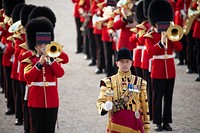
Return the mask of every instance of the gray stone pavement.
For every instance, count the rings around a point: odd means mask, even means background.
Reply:
[[[59,106],[58,122],[59,128],[56,128],[56,133],[105,133],[106,122],[107,120],[107,116],[100,117],[97,111],[95,105],[99,92],[99,80],[105,76],[105,74],[97,75],[94,74],[96,67],[88,67],[89,60],[84,60],[84,54],[75,54],[76,48],[76,37],[75,22],[73,16],[73,5],[71,0],[26,0],[28,4],[29,3],[40,6],[47,6],[51,8],[56,14],[57,20],[55,31],[55,41],[56,41],[64,45],[64,49],[68,54],[70,59],[69,64],[63,65],[66,74],[61,78],[59,80],[60,108]],[[173,100],[173,121],[172,125],[173,129],[172,133],[200,133],[200,110],[200,84],[194,81],[197,75],[195,74],[190,75],[185,73],[186,70],[186,66],[177,66],[177,76],[175,84]],[[0,133],[23,133],[23,126],[14,126],[15,119],[15,115],[7,116],[4,114],[6,109],[6,102],[3,94],[0,94]],[[153,128],[153,124],[151,124],[151,129],[152,133],[154,132]]]

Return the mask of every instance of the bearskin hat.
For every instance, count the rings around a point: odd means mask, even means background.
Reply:
[[[53,26],[54,27],[55,27],[56,19],[54,12],[49,8],[45,6],[39,6],[35,8],[31,11],[31,12],[29,16],[29,19],[27,20],[31,20],[31,19],[43,16],[49,19],[51,22]]]
[[[27,5],[22,8],[20,12],[20,18],[22,26],[25,27],[28,21],[29,14],[30,14],[32,10],[37,6],[33,5],[29,4],[31,5]]]
[[[144,21],[148,19],[143,15],[143,0],[142,0],[140,1],[139,1],[138,5],[137,5],[135,13],[136,20],[139,24],[140,23]]]
[[[173,21],[173,9],[170,3],[166,0],[156,0],[152,2],[151,2],[149,6],[148,13],[148,17],[151,25],[154,26],[155,26],[156,23],[157,25],[157,22],[166,21]]]
[[[156,1],[154,0],[143,0],[143,13],[146,18],[148,17],[148,10],[149,6],[152,1]]]
[[[13,23],[18,22],[16,21],[20,20],[20,12],[22,8],[26,5],[25,3],[21,3],[17,5],[16,5],[13,10],[11,16]]]
[[[1,10],[3,8],[2,4],[3,6],[2,0],[0,0],[0,8]]]
[[[41,32],[50,32],[51,34],[51,41],[55,40],[54,39],[54,30],[53,26],[51,22],[48,18],[44,17],[37,17],[39,18],[32,19],[29,21],[28,22],[26,26],[26,38],[29,49],[34,51],[35,50],[36,42],[36,33]]]
[[[5,10],[5,15],[9,17],[11,17],[12,12],[16,5],[17,5],[21,3],[25,3],[25,0],[13,0],[15,1],[11,0],[2,0],[3,6],[4,12]]]

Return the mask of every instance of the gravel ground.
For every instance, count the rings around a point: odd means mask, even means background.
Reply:
[[[65,70],[66,74],[59,81],[60,107],[59,106],[58,122],[59,128],[56,128],[56,133],[105,133],[106,122],[107,120],[107,116],[100,117],[97,111],[95,105],[99,92],[99,80],[105,76],[105,74],[97,75],[94,74],[96,67],[88,67],[89,60],[84,60],[84,54],[75,54],[76,48],[76,41],[75,22],[73,16],[73,5],[71,0],[27,0],[26,4],[29,3],[40,6],[47,6],[51,8],[54,12],[56,14],[57,20],[55,31],[55,40],[64,45],[64,49],[68,54],[70,59],[69,63],[63,66]],[[200,133],[200,118],[199,120],[200,112],[199,110],[200,106],[200,84],[194,81],[197,75],[195,74],[185,74],[186,66],[177,66],[177,75],[174,92],[173,103],[173,124],[171,124],[173,128],[172,133]],[[9,116],[5,115],[6,106],[6,102],[3,94],[0,94],[0,133],[23,133],[23,126],[14,126],[15,119],[15,115]],[[151,124],[151,131],[154,132],[153,128],[153,124]]]

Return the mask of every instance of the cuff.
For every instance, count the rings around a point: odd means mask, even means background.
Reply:
[[[160,48],[164,48],[166,46],[160,41],[158,44]]]
[[[43,66],[40,62],[37,62],[36,67],[36,68],[40,70],[41,68],[42,70],[42,66]]]

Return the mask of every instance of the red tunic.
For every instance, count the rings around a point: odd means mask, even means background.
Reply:
[[[14,52],[13,41],[11,40],[6,40],[7,41],[2,41],[2,43],[6,44],[6,49],[4,55],[3,53],[2,64],[4,66],[8,66],[6,67],[11,66],[12,66],[12,58],[13,60],[12,55]],[[5,40],[3,38],[5,37],[3,37],[2,40]]]
[[[7,46],[5,53],[3,54],[2,63],[3,66],[11,66],[12,64],[10,60],[13,52],[14,52],[12,46],[12,41],[7,40],[7,38],[11,36],[12,34],[8,32],[9,26],[8,24],[3,24],[0,26],[1,38],[1,42],[5,45]]]
[[[184,21],[186,21],[182,18],[181,13],[181,11],[184,11],[187,16],[187,13],[191,0],[177,0],[176,4],[175,2],[174,12],[175,10],[174,19],[174,23],[178,25],[183,26],[184,25]]]
[[[38,58],[35,54],[34,56],[30,57],[27,62],[23,62],[25,63],[25,75],[24,75],[27,82],[31,84],[30,89],[29,87],[28,104],[29,107],[48,108],[58,107],[59,105],[59,101],[57,83],[57,78],[59,78],[63,76],[64,74],[64,70],[61,66],[60,64],[55,61],[53,61],[51,65],[47,65],[45,62],[43,65],[45,71],[38,69],[35,65],[39,60],[39,56]],[[35,85],[33,84],[45,82],[44,81],[44,76],[46,79],[45,81],[51,83],[55,83],[55,85],[43,86]],[[27,70],[26,68],[28,65],[29,69]]]
[[[175,68],[174,60],[173,55],[174,50],[179,51],[182,49],[182,45],[179,41],[173,42],[169,40],[168,41],[168,46],[167,50],[166,50],[160,46],[159,45],[160,40],[161,36],[160,33],[158,33],[154,31],[152,31],[146,39],[147,48],[148,52],[153,58],[151,68],[151,78],[162,79],[166,79],[175,78],[176,75]],[[165,52],[167,53],[168,57],[169,58],[164,58]]]
[[[147,22],[149,21],[144,21],[146,22],[142,22],[141,24],[136,25],[136,29],[137,28],[136,32],[132,38],[133,40],[131,41],[135,42],[136,46],[136,48],[134,48],[133,57],[134,62],[133,66],[141,68],[143,55],[142,52],[143,51],[145,42],[144,39],[143,35],[145,34],[150,27],[149,23]]]
[[[87,13],[91,12],[90,9],[91,4],[90,6],[90,0],[84,0],[84,3],[82,4],[81,5],[79,0],[79,3],[78,10],[82,9],[85,13]],[[87,26],[89,28],[93,28],[92,24],[92,20],[91,18]],[[81,15],[81,22],[84,22],[85,18],[84,19]],[[80,13],[80,12],[79,11],[79,13]]]
[[[193,37],[196,38],[200,38],[200,31],[199,33],[200,25],[200,15],[198,16],[197,16],[193,23]],[[192,7],[193,10],[197,10],[198,3],[197,5],[198,0],[195,4],[194,2],[194,5]]]
[[[32,52],[31,51],[27,52],[28,51],[28,47],[26,43],[24,43],[22,44],[19,45],[20,50],[21,48],[20,53],[18,57],[18,61],[20,62],[19,70],[19,74],[18,79],[19,81],[23,81],[26,82],[25,78],[24,77],[24,64],[22,63],[21,62],[25,59],[32,56]]]
[[[130,27],[127,27],[127,23],[123,21],[122,20],[122,19],[117,20],[119,21],[114,22],[114,26],[113,26],[115,30],[119,30],[121,29],[120,35],[119,38],[117,45],[117,50],[118,50],[125,47],[126,48],[127,48],[131,51],[133,51],[134,46],[133,46],[129,40],[130,36],[131,38],[132,32],[130,31]]]
[[[21,48],[19,48],[19,45],[25,42],[25,34],[20,34],[22,35],[16,35],[18,36],[13,35],[13,36],[15,40],[14,48],[15,50],[14,49],[14,53],[13,57],[14,55],[14,60],[12,65],[11,78],[18,80],[19,78],[19,73],[20,63],[18,59],[18,57],[21,51]]]
[[[72,1],[74,4],[74,9],[73,16],[76,18],[80,18],[80,14],[78,10],[78,6],[79,0],[72,0]]]

